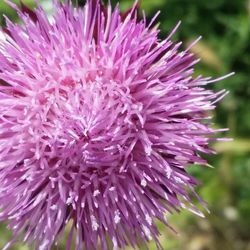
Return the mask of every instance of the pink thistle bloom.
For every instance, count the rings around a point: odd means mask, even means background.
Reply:
[[[22,5],[21,9],[9,2],[22,19],[22,24],[14,24],[6,18],[7,26],[4,40],[0,41],[0,78],[3,83],[0,87],[0,221],[6,221],[13,234],[13,240],[6,245],[6,249],[24,233],[23,241],[30,244],[35,243],[36,249],[49,250],[58,240],[65,230],[66,225],[70,225],[66,249],[70,249],[74,240],[76,249],[97,249],[99,244],[102,250],[110,249],[110,241],[114,250],[128,245],[137,246],[141,240],[147,242],[153,239],[160,250],[161,246],[158,239],[159,234],[156,224],[156,218],[170,227],[165,217],[167,213],[187,209],[202,216],[202,214],[192,203],[189,193],[195,194],[194,188],[197,184],[196,180],[185,171],[190,163],[207,164],[200,156],[200,152],[207,154],[213,153],[208,145],[216,131],[209,126],[207,112],[215,109],[215,103],[226,94],[225,90],[216,93],[205,88],[207,84],[221,79],[212,80],[201,76],[193,77],[193,67],[197,62],[194,55],[189,52],[189,48],[184,51],[180,51],[181,42],[176,44],[171,41],[172,34],[176,31],[177,26],[166,39],[161,41],[158,37],[159,31],[152,23],[146,25],[146,19],[138,20],[136,6],[125,15],[121,15],[118,6],[113,10],[109,4],[105,9],[99,2],[89,0],[83,9],[73,7],[70,2],[62,4],[55,0],[53,20],[50,22],[41,6],[33,11]],[[200,202],[204,202],[197,196]]]

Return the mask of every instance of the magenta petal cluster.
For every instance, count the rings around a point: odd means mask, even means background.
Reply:
[[[6,221],[13,234],[13,240],[6,245],[6,249],[22,235],[24,243],[35,244],[35,248],[41,250],[50,250],[67,231],[66,249],[70,249],[74,245],[76,250],[87,249],[118,249],[130,245],[134,248],[142,242],[155,241],[158,248],[161,248],[158,238],[159,234],[156,224],[157,219],[169,226],[166,215],[175,211],[186,209],[202,215],[192,202],[191,196],[195,195],[194,188],[198,182],[185,171],[189,164],[208,164],[201,158],[200,153],[212,153],[208,145],[216,131],[209,126],[208,111],[215,109],[215,103],[226,94],[224,90],[215,93],[205,87],[208,83],[216,81],[201,76],[193,77],[193,67],[198,61],[188,49],[181,51],[181,43],[172,43],[171,37],[175,30],[164,40],[158,39],[159,31],[154,22],[148,23],[145,17],[140,21],[137,17],[136,3],[132,9],[125,14],[121,14],[118,6],[112,10],[110,3],[105,8],[98,0],[92,1],[88,0],[84,8],[73,7],[69,1],[63,4],[54,0],[54,16],[50,21],[40,5],[33,11],[22,5],[20,9],[10,1],[10,5],[15,8],[22,20],[22,24],[15,24],[6,18],[5,39],[0,42],[0,77],[2,84],[0,88],[0,221]]]

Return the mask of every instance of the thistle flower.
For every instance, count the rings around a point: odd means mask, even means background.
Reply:
[[[196,194],[194,188],[198,182],[185,171],[190,163],[207,164],[198,153],[210,154],[209,143],[216,131],[209,126],[207,112],[215,108],[215,103],[227,93],[223,90],[216,93],[206,89],[204,85],[221,79],[212,80],[201,76],[193,77],[193,67],[198,61],[188,50],[180,51],[181,43],[174,44],[170,39],[177,27],[162,41],[158,39],[159,30],[153,25],[156,17],[148,24],[145,17],[139,21],[137,17],[136,3],[130,11],[122,15],[118,6],[112,10],[110,3],[105,9],[101,2],[88,0],[84,8],[74,8],[69,1],[63,4],[55,0],[53,21],[49,22],[40,4],[34,12],[22,4],[21,9],[12,3],[8,2],[19,14],[23,24],[14,24],[6,18],[5,39],[0,42],[0,79],[4,83],[0,88],[0,220],[9,222],[8,226],[13,232],[13,240],[6,245],[6,249],[24,233],[23,241],[36,246],[40,250],[49,250],[59,239],[69,224],[67,250],[75,241],[75,249],[97,249],[99,243],[102,250],[122,248],[128,245],[136,246],[142,241],[149,242],[152,238],[160,250],[161,246],[158,239],[159,234],[156,224],[157,219],[163,222],[170,228],[165,214],[186,209],[202,215],[192,202],[190,195]]]

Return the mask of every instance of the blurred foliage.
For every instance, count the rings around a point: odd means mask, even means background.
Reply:
[[[161,226],[162,230],[161,241],[165,249],[178,250],[250,250],[250,137],[250,0],[211,0],[207,1],[197,0],[141,0],[140,9],[144,9],[149,20],[160,8],[161,12],[159,19],[162,37],[166,36],[180,19],[183,23],[174,36],[174,40],[181,40],[185,46],[201,35],[203,38],[191,51],[203,60],[197,67],[197,73],[207,76],[211,75],[217,77],[232,72],[236,72],[235,76],[229,78],[217,84],[210,85],[211,88],[218,89],[227,88],[231,93],[220,103],[215,115],[216,126],[230,128],[228,136],[234,138],[233,142],[223,143],[218,142],[212,146],[218,151],[218,155],[209,157],[209,161],[215,168],[213,169],[191,166],[190,171],[205,184],[198,188],[198,192],[208,203],[211,214],[207,214],[205,219],[198,218],[190,213],[182,212],[169,218],[172,224],[179,233],[178,236]],[[16,21],[18,16],[1,0],[0,1],[0,21],[4,25],[3,14]],[[11,235],[1,226],[0,248]],[[120,0],[121,9],[125,10],[133,4],[133,0]],[[12,249],[27,250],[25,246],[16,246]],[[24,0],[28,5],[33,6],[33,0]],[[155,249],[152,243],[149,249]],[[113,0],[113,5],[118,2]],[[45,4],[45,0],[40,2]]]
[[[16,13],[8,4],[3,1],[5,0],[0,0],[0,23],[2,26],[5,22],[4,19],[4,15],[5,15],[12,20],[16,21],[18,17]],[[34,0],[22,0],[24,1],[22,2],[31,7],[35,7]],[[13,2],[17,4],[20,4],[20,1],[18,0],[14,0],[10,1]]]

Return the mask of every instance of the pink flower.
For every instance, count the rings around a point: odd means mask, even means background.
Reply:
[[[154,20],[147,26],[145,19],[137,20],[136,6],[125,15],[121,16],[118,6],[113,11],[109,4],[106,9],[99,2],[89,0],[83,9],[73,7],[70,2],[62,4],[55,0],[53,21],[49,22],[45,13],[39,5],[35,12],[22,5],[21,11],[13,3],[9,2],[17,11],[22,20],[23,24],[14,24],[6,18],[7,26],[5,39],[0,41],[0,78],[4,83],[0,89],[0,221],[8,221],[9,227],[13,232],[13,241],[7,244],[6,249],[24,232],[24,242],[35,243],[37,250],[49,250],[57,242],[64,231],[67,224],[71,225],[66,248],[69,250],[75,233],[75,249],[96,249],[99,242],[103,250],[109,249],[107,241],[112,240],[113,249],[121,248],[129,244],[136,247],[139,238],[147,243],[152,238],[161,249],[158,239],[159,233],[155,222],[156,218],[168,225],[166,213],[187,209],[202,215],[190,200],[190,190],[195,194],[194,187],[198,182],[186,172],[187,165],[196,163],[207,164],[200,156],[200,152],[208,154],[212,153],[208,146],[211,137],[217,131],[209,127],[207,112],[215,108],[215,103],[225,95],[224,89],[218,93],[205,89],[205,85],[214,81],[200,76],[196,78],[192,76],[193,66],[198,62],[188,50],[180,51],[181,43],[175,44],[170,39],[175,30],[163,42],[158,39],[159,30],[153,26]]]

